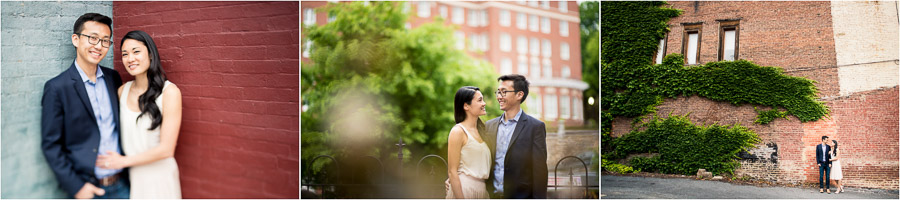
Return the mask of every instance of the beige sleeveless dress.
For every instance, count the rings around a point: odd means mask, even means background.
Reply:
[[[181,199],[181,193],[178,168],[174,157],[170,157],[158,161],[143,165],[129,167],[130,185],[130,198],[175,199]],[[126,102],[133,81],[130,81],[125,84],[120,102],[120,120],[122,148],[126,155],[136,155],[144,152],[160,144],[160,129],[148,130],[152,121],[148,115],[143,116],[138,120],[136,120],[141,113],[129,109]],[[163,106],[162,102],[163,95],[161,95],[154,101],[161,110]],[[164,85],[163,90],[173,83],[166,81]]]
[[[489,178],[491,162],[490,150],[486,143],[477,141],[461,124],[456,124],[466,132],[467,140],[465,145],[461,148],[460,159],[458,171],[463,197],[455,197],[453,193],[449,180],[445,181],[446,199],[486,199],[490,198],[489,194],[486,189],[485,180]]]

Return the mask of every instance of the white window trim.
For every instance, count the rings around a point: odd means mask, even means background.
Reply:
[[[456,42],[455,40],[455,47],[459,50],[464,50],[466,45],[465,44],[466,39],[465,34],[465,32],[457,31],[454,34]]]
[[[533,32],[538,32],[540,29],[539,18],[535,15],[529,15],[529,21],[528,19],[529,25],[529,30]]]
[[[507,74],[511,74],[513,73],[512,62],[509,58],[505,58],[505,57],[501,59],[500,72],[500,74],[504,74],[503,75]]]
[[[305,49],[304,47],[302,54],[302,56],[306,58],[308,58],[310,57],[311,49],[313,44],[312,41],[308,40],[304,42]]]
[[[545,17],[541,17],[540,28],[542,33],[549,34],[551,33],[551,23],[549,18]]]
[[[519,55],[518,57],[517,68],[517,73],[519,74],[527,77],[529,73],[529,66],[527,57],[523,55]]]
[[[541,65],[540,60],[536,57],[531,57],[529,61],[530,70],[529,71],[533,78],[540,78],[541,72]]]
[[[554,94],[546,94],[547,100],[546,99],[547,107],[549,109],[546,110],[545,117],[549,120],[556,120],[558,117],[558,112],[559,108],[557,96]]]
[[[468,19],[466,24],[471,27],[477,27],[480,25],[479,14],[477,11],[478,10],[469,9],[468,12]]]
[[[463,8],[459,7],[452,7],[452,19],[452,23],[457,24],[464,24],[465,22],[465,11]]]
[[[431,2],[417,2],[417,13],[418,17],[425,18],[430,17],[431,15]]]
[[[517,37],[516,46],[517,44],[517,53],[519,53],[521,55],[527,54],[529,52],[528,45],[529,41],[527,37],[521,35]]]
[[[499,25],[503,27],[507,27],[511,26],[511,15],[510,11],[505,9],[501,9],[499,15]]]
[[[540,42],[537,38],[531,37],[530,40],[529,46],[530,54],[533,56],[539,56],[541,52],[540,51]]]
[[[558,7],[559,11],[564,13],[568,12],[568,2],[566,1],[558,1]]]
[[[568,44],[568,43],[563,42],[560,46],[560,58],[563,60],[569,60],[570,58],[570,48]]]
[[[563,119],[568,119],[570,118],[571,108],[571,102],[569,96],[565,95],[561,95],[560,98],[560,117]]]
[[[511,37],[508,33],[502,32],[500,35],[500,50],[504,52],[510,52],[512,49],[512,41]]]
[[[553,78],[553,72],[552,61],[551,63],[550,59],[544,58],[542,61],[542,65],[541,65],[543,70],[542,75],[543,73],[543,77],[548,78]]]
[[[527,30],[528,28],[528,17],[526,14],[522,13],[517,13],[517,18],[516,27],[519,29],[523,30]]]
[[[314,9],[312,8],[305,8],[304,11],[304,25],[316,25],[316,13]]]
[[[449,14],[449,12],[447,6],[443,5],[442,4],[439,8],[439,13],[442,18],[446,20],[448,18]]]
[[[569,35],[568,24],[569,23],[563,20],[559,20],[559,31],[560,35],[564,37],[568,37]]]
[[[547,58],[551,57],[552,53],[552,45],[550,40],[548,39],[543,39],[541,45],[541,55],[546,58]]]

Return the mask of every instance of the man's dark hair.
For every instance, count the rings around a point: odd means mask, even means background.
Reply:
[[[78,18],[75,23],[74,26],[73,30],[73,34],[80,34],[84,27],[83,24],[88,21],[93,21],[107,25],[110,28],[110,32],[112,32],[111,26],[112,22],[112,19],[108,17],[101,14],[95,13],[86,13]]]
[[[828,137],[829,136],[822,136],[822,140],[826,140]]]
[[[525,101],[525,100],[529,93],[529,87],[530,83],[526,80],[525,76],[524,76],[517,74],[509,74],[507,75],[503,75],[498,78],[498,81],[506,81],[510,80],[513,81],[513,87],[516,92],[520,91],[524,92],[523,98],[520,100],[520,104]]]

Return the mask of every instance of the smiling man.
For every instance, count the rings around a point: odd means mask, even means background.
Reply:
[[[95,13],[86,13],[76,20],[71,40],[76,52],[76,59],[68,69],[45,83],[42,100],[41,132],[42,136],[42,150],[61,187],[72,197],[80,199],[101,198],[129,199],[129,187],[126,170],[122,169],[112,170],[95,167],[97,156],[103,152],[112,151],[121,153],[118,120],[119,116],[117,89],[122,83],[120,76],[115,70],[99,66],[100,62],[112,47],[111,34],[112,21],[109,17]]]
[[[524,76],[516,74],[502,76],[498,78],[499,86],[495,94],[501,108],[504,112],[500,117],[489,120],[486,124],[487,130],[483,137],[489,146],[494,160],[487,184],[492,198],[513,198],[517,199],[532,198],[546,199],[548,171],[546,161],[547,157],[546,142],[546,130],[545,123],[524,113],[521,109],[521,105],[529,94],[529,83]]]

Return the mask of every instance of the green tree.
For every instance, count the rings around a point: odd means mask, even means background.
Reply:
[[[582,2],[579,6],[580,16],[580,25],[581,29],[580,34],[581,38],[582,58],[582,80],[590,85],[583,93],[583,102],[586,113],[585,118],[586,122],[592,121],[595,125],[598,121],[600,100],[599,89],[600,72],[599,59],[599,35],[597,29],[599,26],[599,2],[595,1]],[[592,97],[595,103],[591,105],[588,103]]]
[[[369,6],[360,2],[331,4],[319,9],[335,16],[335,20],[324,25],[304,27],[305,38],[313,42],[310,56],[311,62],[303,64],[301,69],[302,99],[308,109],[301,114],[302,126],[302,164],[305,169],[320,170],[324,162],[318,161],[313,165],[309,163],[316,156],[327,155],[343,158],[370,155],[385,161],[396,158],[398,147],[394,145],[401,137],[407,145],[403,150],[406,161],[419,158],[427,154],[436,154],[446,158],[447,134],[454,124],[453,113],[453,98],[457,89],[463,86],[476,86],[481,88],[488,105],[488,115],[481,119],[498,116],[500,111],[493,102],[497,75],[489,63],[472,58],[463,51],[454,48],[453,28],[443,26],[441,20],[411,29],[403,28],[408,16],[396,2],[371,2]]]

